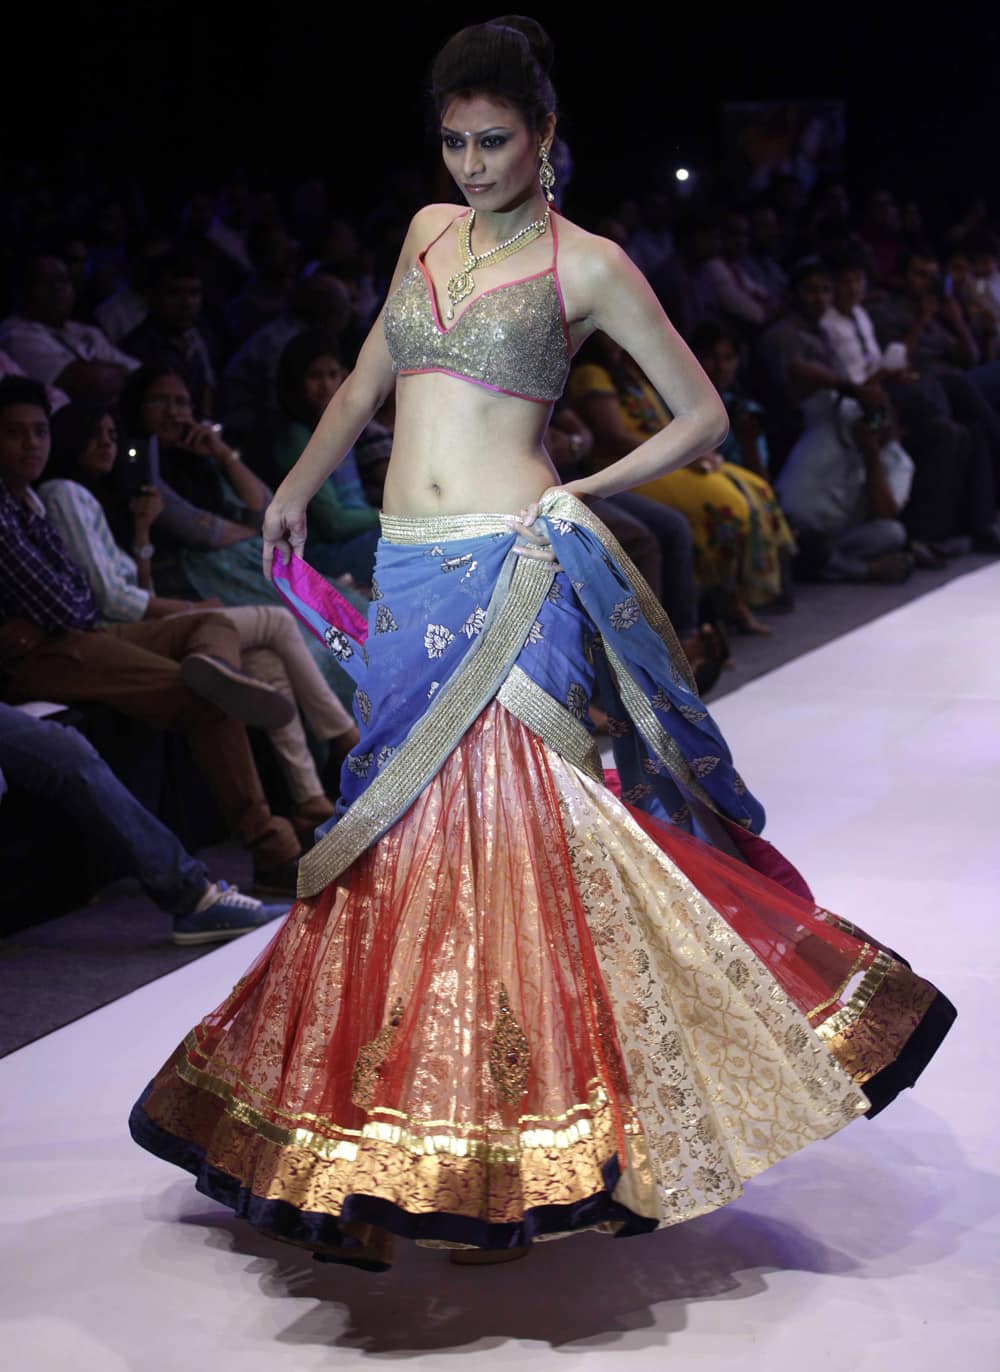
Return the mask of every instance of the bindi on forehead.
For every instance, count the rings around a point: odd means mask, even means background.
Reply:
[[[477,138],[486,136],[490,134],[503,133],[513,133],[512,129],[506,126],[493,126],[489,128],[477,131],[467,130],[463,131],[454,129],[442,124],[442,133],[446,135],[463,137],[468,138]]]

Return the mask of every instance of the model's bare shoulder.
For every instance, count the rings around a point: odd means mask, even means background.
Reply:
[[[431,203],[417,210],[412,217],[402,244],[396,268],[390,287],[390,291],[395,287],[404,273],[415,265],[418,256],[441,234],[448,224],[462,210],[453,204]]]
[[[570,318],[584,319],[592,315],[596,306],[605,295],[633,277],[638,272],[624,250],[612,240],[584,229],[570,220],[559,219],[559,273]]]
[[[418,248],[422,248],[463,211],[462,207],[452,203],[430,203],[417,210],[411,220],[408,233],[408,238],[412,237],[418,241]]]

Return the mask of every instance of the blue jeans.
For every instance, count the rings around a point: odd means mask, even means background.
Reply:
[[[904,550],[907,538],[905,528],[897,519],[876,518],[850,527],[832,536],[830,556],[823,573],[827,579],[846,581],[862,581],[868,578],[870,562],[882,556]]]
[[[83,832],[113,879],[128,876],[136,878],[153,901],[169,914],[182,915],[194,910],[208,883],[205,866],[189,855],[173,834],[140,804],[118,780],[88,741],[74,729],[34,717],[0,702],[0,798],[9,784],[51,804]]]
[[[648,527],[652,532],[659,546],[662,562],[661,601],[679,638],[698,628],[698,594],[694,574],[693,542],[689,523],[682,513],[651,498],[632,491],[625,491],[609,498],[611,503]]]

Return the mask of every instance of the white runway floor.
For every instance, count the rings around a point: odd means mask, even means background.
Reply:
[[[724,1212],[629,1242],[592,1234],[539,1245],[525,1261],[493,1269],[455,1269],[440,1252],[402,1246],[398,1263],[386,1276],[327,1266],[257,1235],[195,1192],[189,1178],[133,1146],[125,1128],[131,1102],[188,1028],[221,999],[269,935],[266,930],[224,948],[0,1061],[3,1259],[0,1361],[13,1372],[223,1371],[300,1372],[396,1361],[415,1369],[617,1369],[745,1368],[993,1372],[1000,1368],[1000,1096],[996,1077],[1000,952],[1000,566],[966,576],[724,698],[715,710],[745,776],[769,807],[768,835],[806,872],[818,899],[901,950],[956,1001],[960,1021],[919,1084],[874,1122],[863,1120],[770,1171]]]

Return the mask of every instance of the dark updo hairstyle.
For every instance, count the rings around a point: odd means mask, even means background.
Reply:
[[[547,114],[556,112],[556,96],[549,74],[553,59],[553,46],[545,31],[537,21],[525,16],[508,15],[462,29],[448,40],[435,59],[431,71],[431,96],[435,117],[439,124],[449,100],[480,94],[488,94],[508,102],[519,110],[531,132],[538,132]]]

